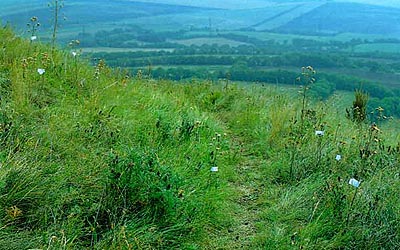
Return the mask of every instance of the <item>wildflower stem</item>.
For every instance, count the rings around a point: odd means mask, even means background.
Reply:
[[[357,192],[358,192],[358,188],[355,188],[355,190],[351,201],[350,206],[348,210],[348,212],[346,220],[346,226],[348,226],[350,218],[351,209],[353,206]]]
[[[52,51],[54,52],[55,47],[56,37],[58,22],[58,8],[59,4],[58,0],[55,0],[54,3],[54,23],[52,37]]]

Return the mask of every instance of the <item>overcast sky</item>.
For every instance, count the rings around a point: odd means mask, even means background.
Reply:
[[[273,1],[269,0],[131,0],[133,1],[150,2],[163,3],[183,5],[196,6],[203,7],[226,8],[229,6],[229,8],[234,9],[255,8],[266,7],[274,2],[289,2],[286,0],[277,0]],[[396,7],[400,7],[400,0],[332,0],[330,1],[347,2],[355,2],[368,4],[381,5]],[[310,2],[315,2],[319,1],[324,2],[324,0],[292,0],[292,2],[298,1],[299,2],[305,1]]]

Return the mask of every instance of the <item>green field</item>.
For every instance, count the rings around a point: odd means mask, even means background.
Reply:
[[[167,51],[171,52],[174,50],[172,49],[151,48],[119,48],[101,47],[91,47],[87,48],[79,48],[85,53],[97,53],[101,52],[110,53],[132,52],[148,52]]]
[[[238,42],[227,39],[221,38],[210,38],[204,37],[202,38],[196,38],[180,40],[173,40],[169,41],[171,42],[187,46],[196,45],[200,46],[204,44],[211,45],[215,44],[216,45],[220,46],[221,45],[228,45],[233,47],[241,45],[246,45],[247,43],[242,42]]]
[[[400,44],[394,43],[376,43],[374,44],[363,44],[355,46],[354,50],[355,52],[366,53],[370,52],[371,53],[377,52],[394,53],[400,53]]]

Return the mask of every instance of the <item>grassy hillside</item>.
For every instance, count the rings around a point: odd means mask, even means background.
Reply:
[[[1,29],[1,45],[4,49],[0,56],[1,68],[1,191],[1,217],[0,249],[45,248],[59,249],[63,247],[81,249],[85,247],[108,248],[112,246],[140,248],[166,248],[206,246],[216,230],[229,222],[224,208],[231,191],[226,187],[228,178],[232,173],[233,158],[226,136],[220,137],[224,130],[212,116],[202,112],[185,97],[190,88],[175,86],[170,83],[128,78],[125,72],[113,71],[107,68],[100,62],[94,70],[67,52],[52,52],[48,47],[29,43],[16,38],[10,31]],[[220,172],[210,172],[211,166],[220,166]],[[37,69],[44,69],[45,73],[40,75]]]
[[[212,5],[205,7],[185,6],[172,1],[166,1],[155,3],[146,3],[134,1],[83,1],[69,0],[60,11],[57,41],[61,46],[67,47],[71,40],[79,40],[84,53],[88,57],[105,59],[107,63],[115,67],[128,67],[135,75],[137,69],[152,68],[155,78],[161,77],[174,80],[198,77],[205,79],[222,79],[229,75],[236,81],[283,82],[271,80],[276,70],[290,71],[293,75],[302,65],[318,65],[319,72],[338,76],[335,81],[328,80],[329,84],[337,87],[325,86],[326,91],[320,97],[325,98],[336,90],[354,90],[353,86],[371,81],[376,85],[389,87],[389,95],[382,97],[383,90],[370,92],[373,98],[380,95],[374,106],[383,106],[390,115],[400,116],[400,109],[397,94],[400,76],[399,54],[397,53],[400,42],[396,36],[398,9],[358,4],[318,1],[265,1],[268,7],[244,9],[219,9]],[[3,23],[10,21],[22,36],[31,37],[32,26],[25,26],[32,16],[36,16],[40,25],[35,32],[38,41],[47,42],[51,36],[52,10],[45,3],[21,1],[6,1],[0,7],[0,13]],[[339,88],[337,80],[350,79],[345,85],[342,80]],[[292,85],[292,76],[283,81]],[[340,16],[343,20],[336,25],[336,16]],[[265,77],[255,77],[250,74],[264,75]],[[88,9],[96,10],[88,13]],[[342,12],[346,14],[336,15]]]
[[[325,102],[315,102],[308,99],[308,93],[298,96],[297,91],[251,85],[242,86],[228,82],[192,81],[188,84],[153,79],[143,72],[133,76],[122,70],[109,69],[102,60],[92,67],[70,51],[53,51],[47,46],[17,38],[9,29],[0,29],[0,96],[0,249],[248,249],[349,248],[354,249],[373,248],[397,249],[400,245],[400,209],[398,173],[400,156],[399,121],[379,120],[377,126],[367,122],[355,123],[345,118],[344,107],[351,107],[353,97],[337,94]],[[299,80],[312,86],[313,69],[306,68]],[[352,177],[362,182],[358,187],[347,184]],[[323,135],[316,135],[316,131],[324,131]]]

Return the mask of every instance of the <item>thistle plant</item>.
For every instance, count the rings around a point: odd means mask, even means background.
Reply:
[[[97,80],[101,79],[100,78],[100,74],[102,70],[106,67],[106,64],[104,60],[100,59],[97,64],[95,68],[94,78]]]
[[[59,26],[59,21],[60,11],[64,6],[64,1],[62,0],[54,0],[48,4],[49,8],[52,10],[53,14],[53,24],[52,37],[51,41],[52,53],[54,53],[54,50],[56,45],[56,41],[57,33]]]
[[[78,40],[72,40],[68,43],[68,47],[71,48],[71,53],[73,57],[75,57],[82,51],[77,52],[79,51],[76,51],[76,48],[80,45],[80,41]]]
[[[305,146],[310,138],[310,130],[311,126],[304,126],[312,124],[314,128],[318,123],[322,123],[317,120],[317,112],[311,109],[307,109],[307,93],[311,85],[316,81],[315,77],[316,72],[312,66],[301,67],[301,75],[295,80],[301,84],[301,113],[300,124],[295,116],[294,119],[293,117],[289,135],[290,137],[287,147],[290,156],[289,157],[290,160],[288,173],[289,177],[289,181],[299,180],[307,174],[308,170],[303,167],[305,162],[306,162],[300,149]],[[316,165],[318,166],[322,154],[322,150],[325,145],[322,145],[321,137],[325,134],[323,130],[316,130],[315,135],[319,137],[317,150],[317,160]],[[305,124],[306,119],[309,123]]]
[[[385,115],[385,109],[380,106],[376,108],[375,109],[375,110],[371,112],[371,120],[376,122],[379,126],[380,125],[385,121],[389,120],[394,117],[389,117]]]
[[[219,179],[217,174],[215,174],[219,171],[218,164],[218,156],[219,156],[221,152],[222,142],[222,137],[220,133],[215,133],[215,135],[212,139],[212,141],[210,144],[211,148],[210,155],[210,166],[211,164],[210,171],[210,181],[214,181],[209,185],[213,184],[215,186],[213,187],[218,187],[219,183]]]
[[[303,126],[304,122],[305,116],[311,111],[306,109],[307,105],[307,92],[310,88],[310,85],[316,82],[316,80],[315,76],[316,72],[311,65],[306,67],[302,67],[301,77],[300,75],[296,80],[302,84],[302,88],[301,92],[302,98],[301,122]]]
[[[81,51],[78,52],[76,49],[80,44],[80,41],[78,40],[72,40],[68,45],[71,49],[71,55],[73,56],[74,60],[74,82],[77,83],[78,81],[78,72],[79,74],[78,62],[77,58],[79,55]]]
[[[27,23],[28,33],[30,33],[31,37],[30,36],[30,41],[31,43],[37,39],[37,36],[36,36],[39,26],[40,28],[40,23],[38,22],[38,18],[35,16],[31,17],[31,18],[29,23]]]
[[[230,72],[227,72],[226,74],[225,83],[224,90],[228,90],[229,85],[231,77],[231,76]]]

